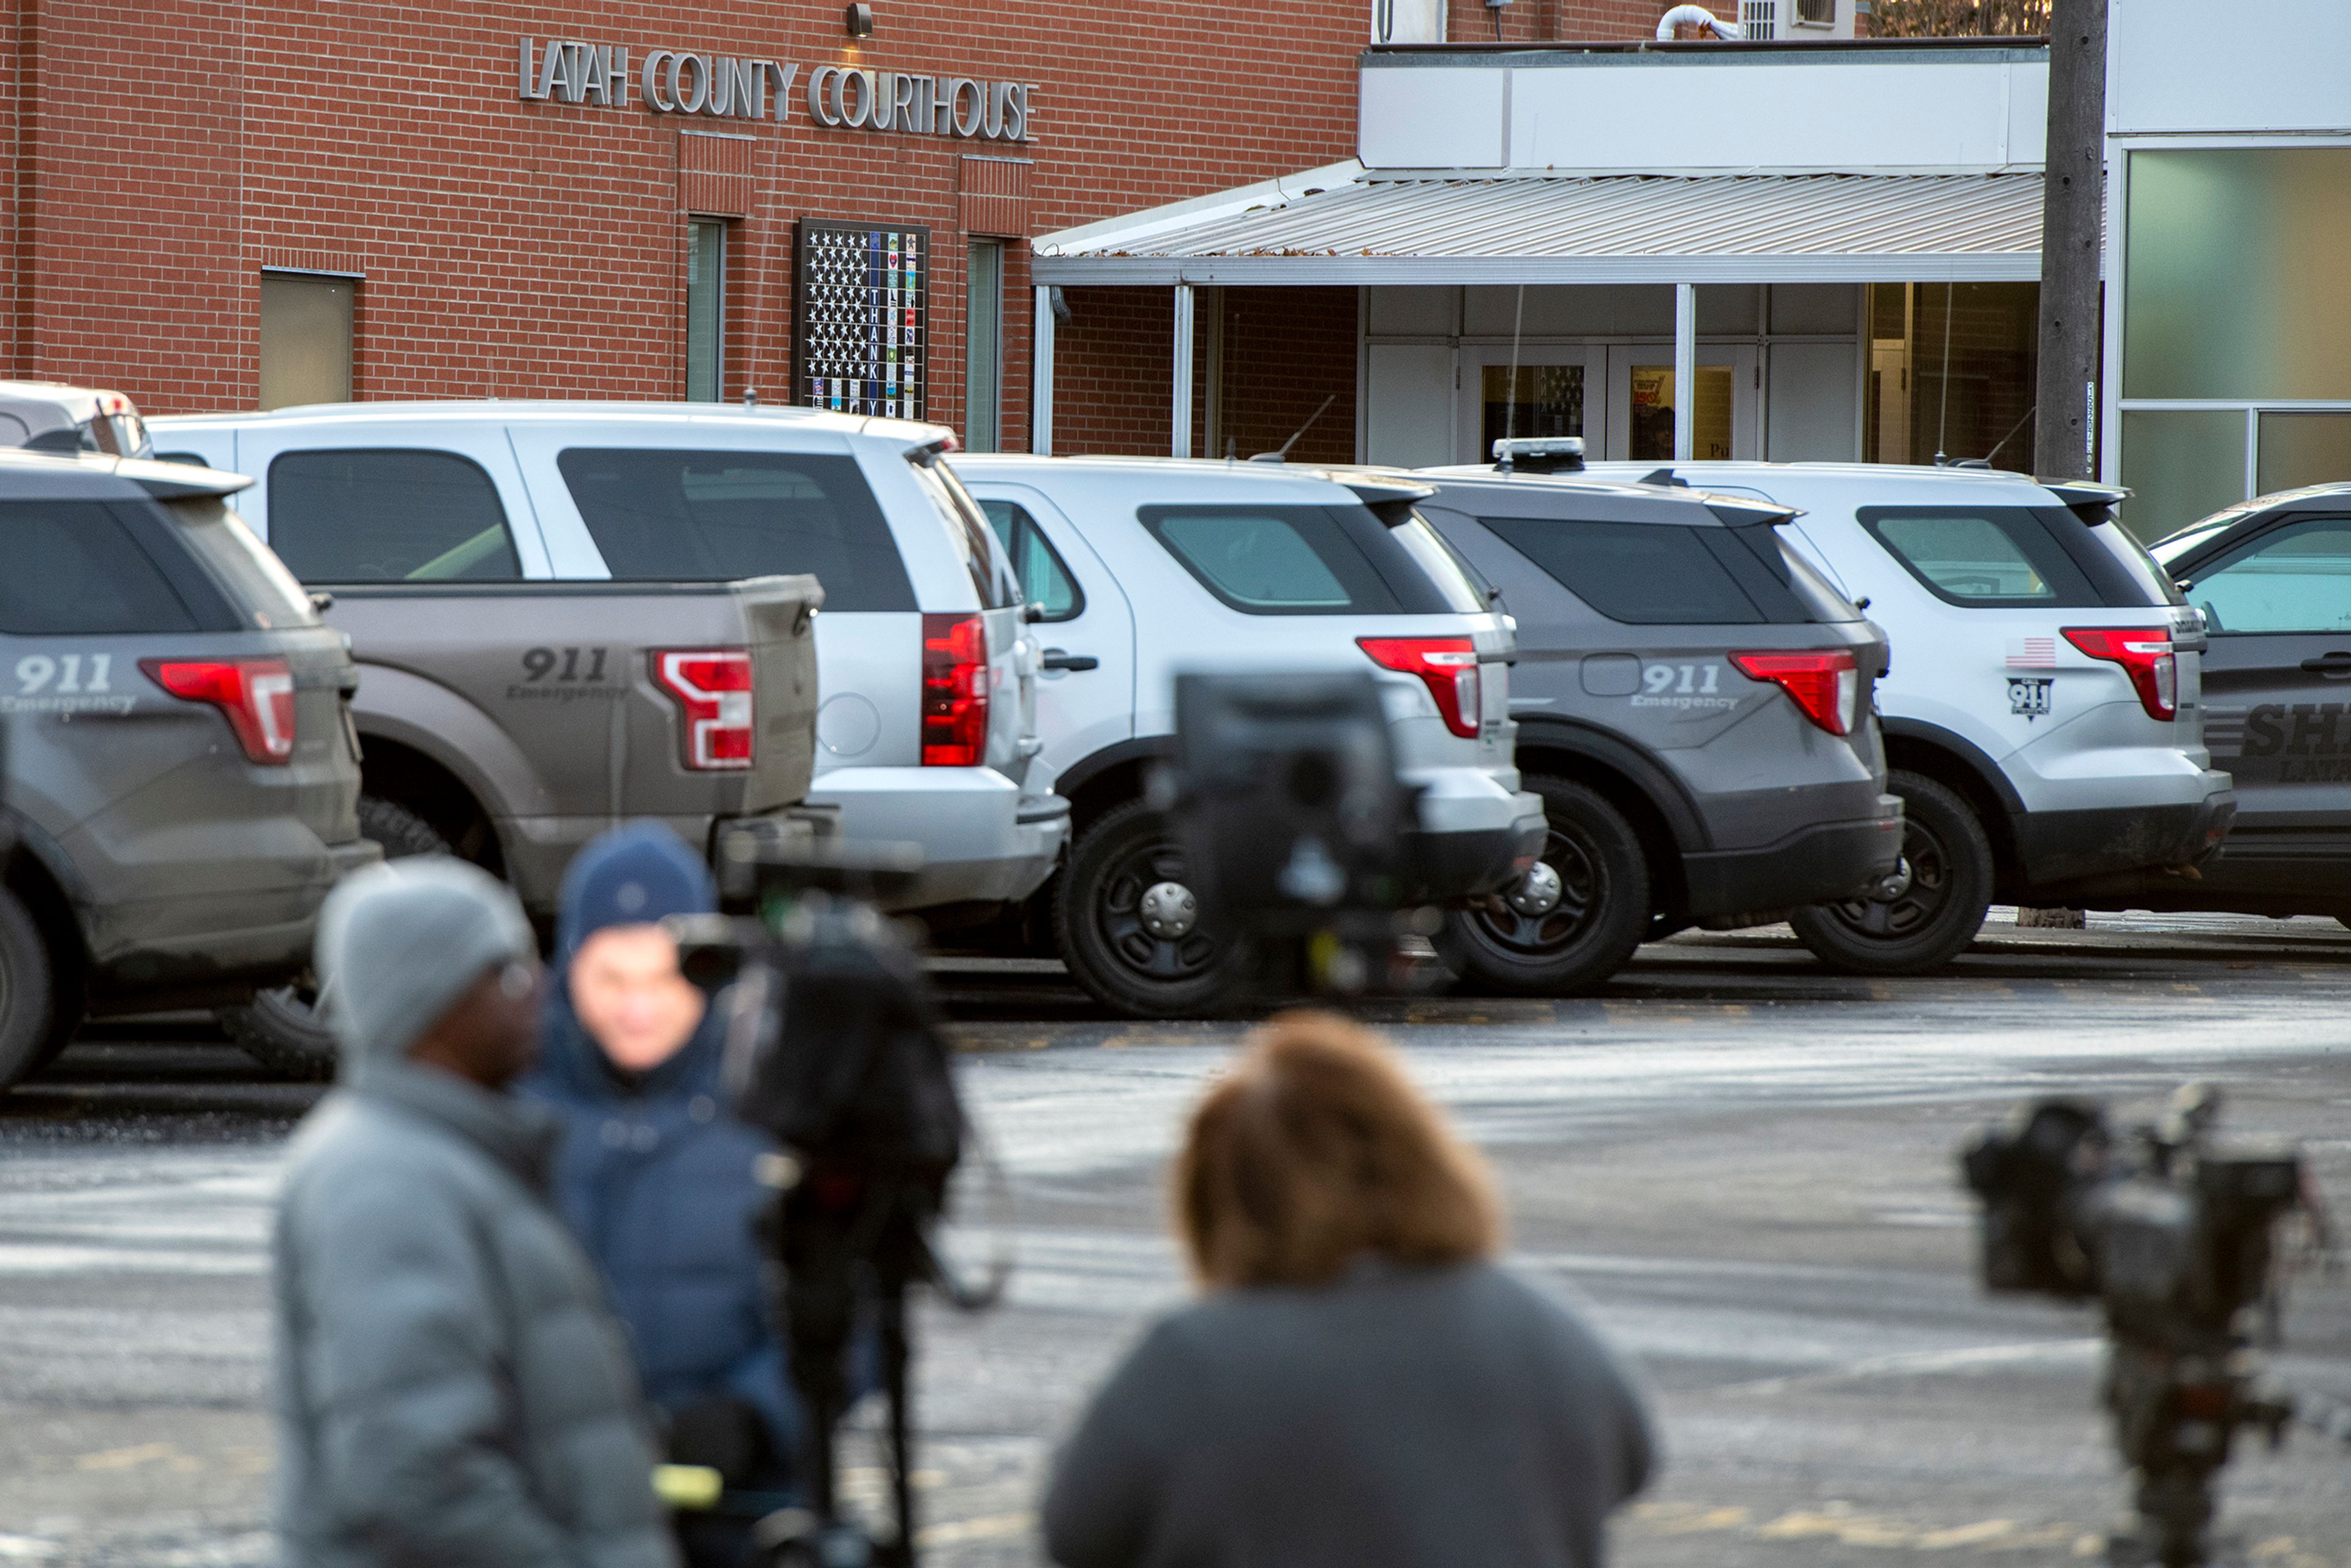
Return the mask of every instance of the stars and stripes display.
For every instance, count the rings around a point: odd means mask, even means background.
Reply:
[[[795,401],[804,405],[853,413],[916,419],[925,411],[929,231],[918,225],[886,226],[802,219],[798,225],[794,329]]]

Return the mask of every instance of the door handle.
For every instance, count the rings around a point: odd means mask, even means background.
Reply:
[[[2351,678],[2351,652],[2331,651],[2325,654],[2303,661],[2300,666],[2304,671],[2323,675],[2328,678]]]
[[[1099,659],[1091,655],[1073,655],[1061,649],[1046,649],[1040,666],[1046,671],[1090,671],[1098,668]],[[2351,664],[2346,664],[2346,673],[2351,673]]]

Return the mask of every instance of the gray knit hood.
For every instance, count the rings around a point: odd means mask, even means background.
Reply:
[[[371,1059],[400,1058],[481,976],[508,962],[536,957],[533,930],[510,890],[478,867],[446,856],[418,856],[376,865],[347,877],[330,893],[320,912],[314,956],[326,1009],[349,1067]]]

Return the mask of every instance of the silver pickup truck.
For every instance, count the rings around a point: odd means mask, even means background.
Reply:
[[[918,843],[925,869],[896,903],[939,923],[977,917],[1024,898],[1050,874],[1068,832],[1068,802],[1024,783],[1034,752],[1037,652],[1009,563],[979,510],[939,458],[953,444],[940,427],[798,410],[684,404],[482,402],[332,405],[152,421],[157,455],[254,476],[239,507],[304,585],[334,596],[326,620],[349,633],[363,675],[352,709],[364,747],[361,824],[392,853],[443,843],[503,873],[542,915],[577,844],[621,817],[664,816],[726,867],[723,834],[786,832],[813,815],[834,822],[842,840]],[[801,573],[822,583],[821,614],[811,599],[778,578]]]
[[[362,676],[350,710],[363,746],[360,828],[391,856],[454,852],[506,876],[538,919],[551,922],[562,875],[574,852],[621,820],[661,819],[724,866],[728,836],[811,837],[830,830],[829,817],[803,806],[812,771],[818,686],[813,622],[824,596],[812,577],[769,577],[713,584],[377,582],[337,586],[323,613],[328,625],[348,635]],[[307,981],[268,989],[219,1016],[239,1043],[263,1062],[299,1077],[329,1070],[334,1051]]]

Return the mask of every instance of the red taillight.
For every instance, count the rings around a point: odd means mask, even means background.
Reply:
[[[755,720],[753,666],[749,653],[739,649],[657,650],[651,656],[655,681],[679,704],[684,717],[682,749],[684,766],[692,770],[744,770],[753,767]]]
[[[152,659],[141,661],[141,668],[163,689],[183,699],[213,704],[224,713],[249,761],[266,765],[284,765],[290,760],[296,739],[296,692],[289,667],[283,660],[183,661]]]
[[[986,761],[989,707],[989,667],[985,621],[980,615],[935,612],[923,615],[922,763],[926,766],[977,767]]]
[[[1359,645],[1374,663],[1386,669],[1417,675],[1425,683],[1448,729],[1457,736],[1474,738],[1479,732],[1481,702],[1480,675],[1474,644],[1468,637],[1416,638],[1358,638]]]
[[[2172,720],[2177,715],[2177,663],[2168,626],[2150,628],[2065,628],[2062,634],[2077,649],[2092,658],[2117,664],[2124,669],[2147,714],[2158,720]]]
[[[1857,662],[1851,651],[1771,651],[1730,653],[1730,662],[1750,679],[1772,683],[1783,688],[1814,726],[1834,736],[1849,736],[1855,725],[1858,712],[1859,681]]]

